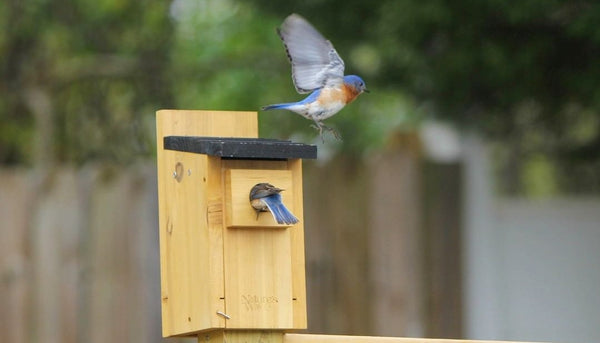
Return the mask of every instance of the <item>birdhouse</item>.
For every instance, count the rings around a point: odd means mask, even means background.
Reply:
[[[194,111],[162,110],[157,112],[157,151],[162,308],[162,336],[192,335],[205,331],[220,329],[258,329],[285,330],[306,328],[306,294],[304,260],[304,241],[302,179],[302,158],[316,158],[316,147],[292,142],[258,138],[257,112]],[[281,201],[300,221],[295,224],[278,224],[270,213],[256,212],[249,202],[250,189],[263,181],[282,189]]]

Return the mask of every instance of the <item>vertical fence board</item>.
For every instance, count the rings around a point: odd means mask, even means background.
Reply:
[[[150,165],[144,165],[144,168],[137,168],[136,172],[138,177],[137,186],[139,188],[138,197],[136,201],[138,217],[136,228],[137,232],[137,242],[135,254],[137,277],[139,288],[138,296],[140,307],[140,327],[137,338],[141,342],[155,342],[160,340],[161,336],[160,284],[159,271],[159,249],[158,226],[158,198],[156,184],[157,177],[154,163]]]
[[[366,278],[367,266],[367,255],[366,244],[368,231],[367,222],[366,184],[365,169],[359,159],[338,158],[321,167],[313,163],[305,163],[305,187],[306,239],[308,318],[310,332],[343,332],[351,334],[368,334],[370,323],[367,309],[369,305],[369,286]]]
[[[30,270],[31,264],[28,248],[28,228],[30,224],[30,210],[29,205],[33,197],[33,193],[28,180],[28,173],[22,169],[0,170],[0,342],[9,342],[20,343],[28,341],[29,313]]]
[[[461,169],[458,163],[451,164],[425,163],[424,183],[424,221],[423,230],[426,237],[425,254],[425,275],[427,287],[427,315],[425,336],[429,337],[462,338],[462,298],[461,294],[462,286],[462,273],[461,260],[462,256],[460,240],[461,234],[461,220],[460,216],[462,199],[461,190]]]
[[[31,230],[32,235],[33,291],[33,319],[36,330],[32,331],[34,341],[57,342],[74,342],[76,333],[77,303],[78,282],[77,267],[77,247],[81,209],[79,207],[78,193],[76,189],[76,173],[70,169],[65,169],[58,173],[54,173],[48,177],[38,191],[36,200],[34,204],[33,223]]]
[[[129,174],[123,175],[117,171],[107,170],[100,174],[96,182],[92,197],[90,223],[90,267],[92,272],[90,276],[90,292],[91,296],[90,313],[90,331],[92,342],[118,341],[123,342],[135,340],[135,336],[131,331],[136,331],[139,318],[139,308],[136,295],[140,290],[136,288],[140,285],[135,282],[134,262],[132,256],[138,242],[135,241],[136,199],[133,179]]]
[[[390,336],[419,336],[423,334],[424,318],[423,299],[425,295],[423,289],[422,239],[421,232],[421,195],[420,174],[421,170],[418,157],[409,151],[395,149],[374,157],[371,164],[370,225],[370,274],[373,305],[369,310],[375,319],[372,334]]]

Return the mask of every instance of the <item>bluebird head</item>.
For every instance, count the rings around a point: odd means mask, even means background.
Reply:
[[[366,85],[362,78],[356,75],[346,75],[348,76],[344,76],[344,83],[349,85],[353,87],[361,93],[364,92],[369,93],[369,91],[366,87]]]

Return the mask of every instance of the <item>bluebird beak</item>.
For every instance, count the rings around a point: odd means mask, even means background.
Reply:
[[[371,91],[365,88],[364,90],[363,88],[363,92],[367,93],[371,93],[369,92]]]

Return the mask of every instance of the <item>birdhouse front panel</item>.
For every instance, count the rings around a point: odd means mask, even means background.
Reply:
[[[228,230],[225,236],[225,297],[227,314],[230,318],[226,322],[226,328],[262,329],[266,328],[289,329],[294,327],[293,318],[293,296],[291,242],[290,229],[254,228],[236,228]]]
[[[297,159],[291,160],[232,160],[221,160],[224,186],[225,211],[224,252],[225,298],[227,314],[230,318],[225,323],[227,328],[262,329],[266,328],[289,329],[306,328],[306,307],[303,234],[301,161]],[[286,205],[301,221],[295,225],[278,224],[270,213],[264,211],[257,214],[250,204],[249,193],[253,186],[264,181],[283,189],[281,198]]]

